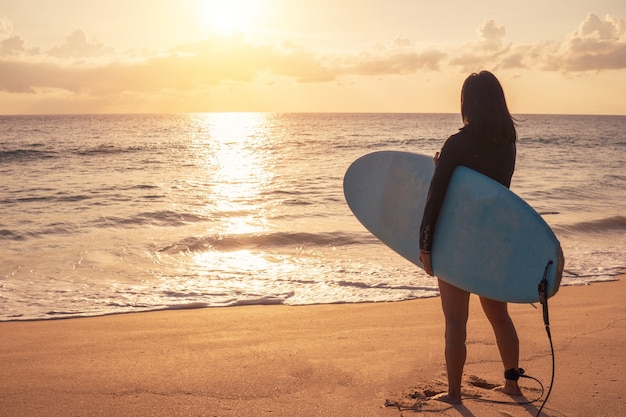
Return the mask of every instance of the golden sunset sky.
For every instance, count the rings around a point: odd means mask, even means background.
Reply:
[[[201,112],[222,111],[325,112],[458,112],[460,83],[471,72],[486,69],[493,71],[503,84],[512,113],[626,114],[626,0],[535,0],[515,1],[489,0],[137,0],[0,0],[0,114]]]

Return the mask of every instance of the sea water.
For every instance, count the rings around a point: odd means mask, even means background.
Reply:
[[[343,198],[342,179],[349,164],[360,155],[377,150],[403,150],[432,155],[462,125],[458,114],[316,114],[214,113],[209,114],[0,116],[0,320],[24,320],[84,316],[152,310],[252,304],[306,304],[398,301],[438,295],[436,281],[377,241],[354,219]],[[511,189],[542,214],[563,245],[566,261],[562,285],[575,285],[614,279],[626,266],[626,116],[580,116],[518,115],[518,159]]]

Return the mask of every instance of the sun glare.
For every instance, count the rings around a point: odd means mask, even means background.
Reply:
[[[237,32],[245,32],[250,30],[259,13],[261,0],[206,0],[201,2],[206,23],[209,29],[213,32],[223,35],[228,35]]]

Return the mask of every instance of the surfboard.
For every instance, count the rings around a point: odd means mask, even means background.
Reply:
[[[519,303],[531,303],[540,301],[538,286],[545,276],[547,283],[547,296],[551,297],[558,291],[564,265],[564,258],[560,243],[549,226],[535,210],[516,194],[492,179],[461,165],[453,173],[437,223],[432,250],[433,273],[439,278],[467,291],[496,300]],[[345,200],[353,213],[366,229],[401,256],[422,268],[419,258],[419,229],[434,167],[431,157],[414,153],[395,151],[379,151],[362,156],[352,163],[346,172],[343,183]]]

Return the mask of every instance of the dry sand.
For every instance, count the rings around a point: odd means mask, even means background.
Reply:
[[[473,296],[468,331],[468,354],[464,387],[467,398],[462,406],[452,407],[426,398],[445,389],[443,353],[443,322],[438,298],[395,303],[305,306],[257,306],[143,313],[81,319],[0,323],[0,417],[157,416],[359,416],[534,416],[541,404],[496,404],[484,400],[512,401],[490,388],[502,383],[502,370],[492,332],[476,300]],[[599,283],[584,287],[564,287],[550,302],[551,327],[556,353],[556,376],[553,390],[542,416],[626,416],[626,283],[623,276],[619,282]],[[511,305],[511,310],[521,341],[521,366],[549,387],[551,372],[551,356],[539,306]],[[532,400],[540,394],[537,383],[523,379],[525,396]]]

